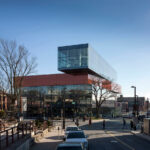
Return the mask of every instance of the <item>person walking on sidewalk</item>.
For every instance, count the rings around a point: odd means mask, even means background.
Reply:
[[[136,123],[134,121],[133,125],[133,129],[136,130]]]
[[[103,120],[103,130],[105,130],[105,120]]]
[[[132,131],[133,127],[133,121],[131,119],[130,124],[130,128]]]
[[[90,126],[92,122],[91,121],[91,116],[89,119],[89,124]]]
[[[76,121],[76,125],[79,126],[79,120],[77,116]]]
[[[123,117],[123,125],[122,129],[124,129],[126,126],[126,121]]]

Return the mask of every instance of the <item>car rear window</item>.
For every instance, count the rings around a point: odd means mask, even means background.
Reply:
[[[73,133],[69,133],[67,137],[68,139],[71,138],[85,138],[85,136],[83,132],[75,132]]]
[[[77,131],[79,129],[76,127],[67,127],[66,131]]]

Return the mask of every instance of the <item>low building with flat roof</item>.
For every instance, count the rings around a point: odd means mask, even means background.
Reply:
[[[128,112],[132,112],[133,110],[134,105],[135,101],[135,98],[133,97],[125,97],[122,96],[118,97],[117,101],[120,102],[127,102],[128,104]],[[138,111],[144,111],[145,97],[137,97],[136,99],[136,103],[138,107]]]

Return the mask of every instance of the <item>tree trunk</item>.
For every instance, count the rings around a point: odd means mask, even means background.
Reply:
[[[100,109],[97,105],[96,108],[96,118],[97,118],[101,117],[99,115]]]

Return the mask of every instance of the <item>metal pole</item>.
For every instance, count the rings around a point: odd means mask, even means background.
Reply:
[[[137,112],[136,106],[137,108],[136,103],[136,87],[135,86],[131,86],[131,88],[134,88],[134,99],[133,112],[134,117],[136,117],[136,110]]]
[[[66,88],[64,88],[62,92],[62,96],[63,106],[63,129],[65,129],[65,102],[66,92]]]
[[[136,99],[137,97],[136,101],[137,111],[137,118],[139,114],[139,104],[138,95],[136,95]]]
[[[63,129],[65,129],[65,101],[64,103],[65,99],[63,97]]]
[[[136,87],[134,87],[134,98],[135,98],[134,102],[135,108],[134,113],[135,111],[135,118],[136,116],[137,109],[136,100]]]

